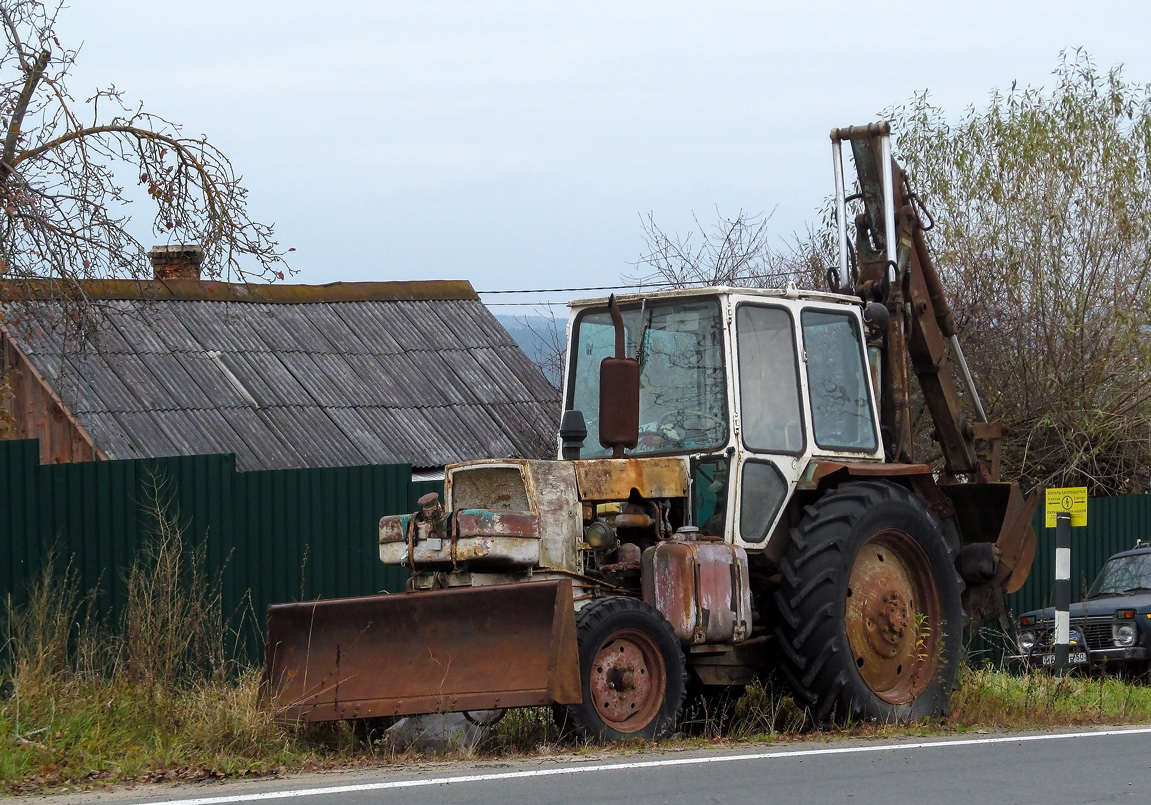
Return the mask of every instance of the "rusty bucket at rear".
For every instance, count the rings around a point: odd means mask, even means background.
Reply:
[[[268,608],[265,686],[279,719],[319,721],[581,702],[581,693],[571,583],[559,580],[395,594],[276,605]]]

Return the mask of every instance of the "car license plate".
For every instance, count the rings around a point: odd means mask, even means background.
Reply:
[[[1088,664],[1087,652],[1079,651],[1077,652],[1069,652],[1068,661],[1069,665],[1077,665]],[[1042,656],[1042,666],[1053,666],[1055,662],[1055,658],[1054,654],[1046,654]]]

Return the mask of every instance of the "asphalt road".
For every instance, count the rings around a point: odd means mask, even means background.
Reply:
[[[956,738],[887,741],[847,740],[745,748],[598,756],[593,759],[560,761],[530,760],[507,764],[481,763],[306,776],[243,784],[140,789],[110,794],[38,798],[38,802],[56,805],[148,803],[178,805],[226,805],[249,802],[291,805],[377,805],[387,803],[587,803],[883,803],[1040,803],[1151,802],[1151,727],[1076,732],[978,735]]]

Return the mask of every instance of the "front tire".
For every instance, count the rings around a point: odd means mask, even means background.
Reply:
[[[961,600],[964,584],[954,569],[954,555],[936,519],[918,496],[891,482],[871,481],[847,484],[829,492],[807,509],[799,526],[791,531],[791,544],[780,564],[784,583],[774,596],[781,618],[776,632],[783,655],[782,669],[799,698],[814,709],[817,720],[901,723],[944,715],[957,678],[965,620]]]
[[[685,658],[672,627],[657,610],[640,600],[626,597],[610,597],[590,602],[577,615],[577,633],[583,702],[566,708],[566,724],[585,740],[614,741],[626,739],[657,739],[672,733],[684,700],[686,675]]]

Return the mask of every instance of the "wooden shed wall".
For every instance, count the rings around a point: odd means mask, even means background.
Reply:
[[[0,331],[0,374],[7,382],[9,393],[5,395],[1,405],[12,415],[12,427],[6,439],[39,439],[41,464],[56,464],[89,461],[107,458],[93,443],[89,435],[22,352],[4,333]]]

